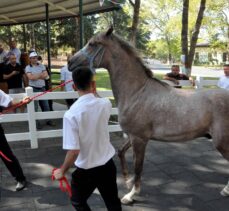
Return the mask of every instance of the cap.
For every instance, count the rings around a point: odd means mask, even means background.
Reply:
[[[35,52],[31,52],[29,56],[29,58],[33,57],[37,57],[39,55]]]

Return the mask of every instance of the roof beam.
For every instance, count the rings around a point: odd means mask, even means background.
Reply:
[[[72,15],[77,15],[77,14],[73,12],[68,10],[65,8],[61,6],[59,6],[55,4],[54,4],[48,0],[38,0],[41,2],[46,3],[53,7],[55,7],[63,11]]]
[[[17,23],[17,21],[13,19],[11,19],[4,15],[0,15],[0,17],[1,17],[6,20],[9,21],[16,23]]]

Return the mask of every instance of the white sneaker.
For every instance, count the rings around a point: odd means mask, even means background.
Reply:
[[[20,191],[24,189],[26,186],[26,181],[21,181],[23,182],[17,182],[16,189],[16,191]]]
[[[229,196],[229,182],[222,190],[220,193],[222,196]]]

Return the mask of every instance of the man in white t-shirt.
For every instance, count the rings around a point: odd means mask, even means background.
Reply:
[[[61,84],[70,80],[72,80],[72,71],[71,73],[68,69],[68,67],[66,64],[65,66],[61,68],[61,76],[60,81],[61,79]],[[65,90],[66,92],[73,91],[74,91],[73,88],[73,82],[71,83],[69,83],[65,85]],[[73,104],[75,100],[73,99],[66,99],[67,107],[70,108],[72,104]],[[61,87],[61,91],[64,91],[64,87]]]
[[[217,86],[218,84],[218,87],[229,90],[229,64],[225,64],[223,68],[224,70],[224,74],[226,75],[221,76],[219,80]]]
[[[25,177],[22,169],[19,162],[16,157],[13,153],[6,139],[3,128],[2,127],[0,123],[0,156],[5,165],[17,182],[16,187],[16,191],[19,191],[25,188],[26,186],[26,179]],[[1,89],[0,92],[0,113],[1,113],[3,108],[8,108],[16,104],[9,95],[5,94]],[[29,98],[25,98],[24,101],[25,103],[29,103],[30,102]],[[1,119],[1,115],[0,117]]]
[[[120,211],[122,210],[117,188],[116,177],[116,168],[112,158],[115,154],[115,150],[110,142],[108,127],[108,123],[112,106],[108,99],[95,97],[95,83],[93,80],[93,75],[89,68],[85,67],[81,67],[73,72],[73,80],[80,97],[79,98],[64,115],[63,124],[63,149],[68,150],[62,167],[58,169],[54,172],[54,177],[60,180],[74,163],[77,168],[72,175],[72,183],[71,181],[72,194],[71,201],[76,210],[90,211],[87,201],[90,196],[97,187],[104,201],[106,206],[109,211]]]

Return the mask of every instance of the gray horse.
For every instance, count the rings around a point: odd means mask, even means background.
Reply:
[[[128,136],[128,140],[119,152],[119,156],[121,160],[122,171],[128,187],[130,187],[130,182],[125,157],[126,150],[131,146],[133,147],[134,161],[134,184],[130,192],[122,198],[122,203],[132,203],[134,195],[140,191],[140,182],[143,166],[146,145],[150,139],[161,141],[170,142],[183,142],[210,134],[213,140],[213,143],[218,151],[229,161],[229,92],[224,90],[212,90],[192,92],[175,89],[153,77],[152,72],[145,66],[133,47],[113,33],[113,29],[111,27],[107,32],[99,34],[91,39],[85,47],[74,55],[69,64],[70,71],[74,71],[77,66],[89,66],[93,72],[98,67],[106,68],[109,73],[113,92],[117,105],[119,113],[119,121],[122,129]],[[229,189],[229,186],[224,187]]]

